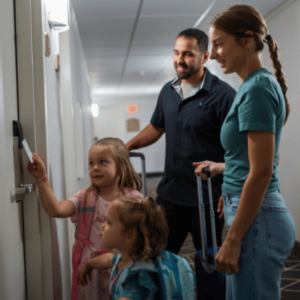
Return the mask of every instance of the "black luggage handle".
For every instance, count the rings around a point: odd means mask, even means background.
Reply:
[[[217,253],[217,245],[216,240],[215,223],[213,205],[212,195],[211,178],[211,173],[208,167],[203,170],[203,171],[207,176],[209,200],[210,210],[211,233],[212,235],[213,249],[214,255],[212,256],[207,254],[207,237],[206,233],[205,212],[205,208],[203,200],[202,181],[202,177],[197,177],[198,199],[199,214],[202,244],[202,255],[203,253],[202,261],[202,265],[205,270],[209,275],[213,275],[217,272],[216,267],[215,257]]]
[[[139,157],[141,158],[142,166],[142,180],[143,184],[142,189],[143,196],[146,197],[147,195],[146,183],[146,179],[145,162],[145,155],[143,153],[135,152],[130,152],[129,155],[131,157]]]

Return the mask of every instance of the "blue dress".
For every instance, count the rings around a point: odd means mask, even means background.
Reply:
[[[113,286],[112,291],[112,300],[116,300],[121,298],[126,297],[130,298],[134,300],[154,300],[157,293],[158,289],[157,275],[158,271],[156,267],[152,261],[146,261],[136,260],[136,261],[128,263]],[[113,262],[114,266],[120,256],[119,254],[115,254],[113,258]],[[112,279],[114,279],[118,272],[117,267],[113,273]]]

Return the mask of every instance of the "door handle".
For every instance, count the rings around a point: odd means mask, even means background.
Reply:
[[[35,185],[33,184],[21,184],[14,190],[16,191],[16,195],[22,195],[26,194],[31,193],[35,190]]]

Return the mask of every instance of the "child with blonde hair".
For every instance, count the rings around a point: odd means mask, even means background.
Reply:
[[[46,172],[46,168],[40,157],[33,153],[33,163],[28,162],[28,170],[35,177],[42,203],[46,211],[51,217],[62,218],[71,217],[72,222],[76,224],[76,232],[73,250],[72,300],[79,300],[83,299],[96,300],[107,300],[109,292],[108,288],[109,274],[107,270],[103,271],[94,270],[90,275],[91,283],[87,286],[83,287],[77,285],[77,278],[78,270],[89,260],[100,255],[108,252],[106,248],[103,244],[101,226],[107,222],[107,212],[113,201],[118,198],[125,195],[136,196],[142,195],[137,191],[141,189],[141,179],[134,170],[129,158],[128,152],[124,144],[120,139],[114,138],[105,138],[98,141],[90,148],[88,161],[89,165],[89,174],[91,182],[90,187],[79,191],[68,199],[60,201],[57,200],[50,186]]]
[[[155,203],[151,198],[131,197],[124,196],[113,202],[108,211],[107,220],[102,226],[102,243],[106,248],[118,250],[114,253],[106,253],[99,257],[89,260],[80,270],[78,276],[78,283],[84,286],[89,285],[87,278],[91,278],[91,274],[94,269],[104,270],[112,268],[110,279],[110,286],[109,291],[111,300],[138,300],[145,299],[149,300],[160,299],[194,299],[194,279],[193,274],[186,260],[166,251],[163,251],[167,243],[168,227],[164,214],[163,208]]]

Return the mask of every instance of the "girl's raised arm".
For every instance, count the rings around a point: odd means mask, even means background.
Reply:
[[[72,216],[76,213],[76,208],[71,200],[64,200],[59,202],[55,196],[51,188],[49,183],[48,178],[42,179],[44,180],[38,181],[47,175],[46,168],[41,158],[35,154],[31,154],[34,161],[33,163],[28,162],[28,169],[31,174],[35,177],[38,182],[37,183],[40,198],[45,209],[49,216],[59,218],[64,218]]]

